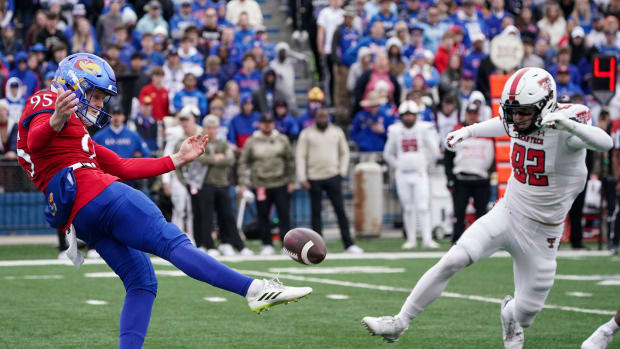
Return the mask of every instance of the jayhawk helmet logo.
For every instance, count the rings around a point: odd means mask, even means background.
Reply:
[[[55,216],[57,209],[55,202],[54,203],[53,193],[50,193],[48,197],[48,204],[50,208],[50,212],[52,216]]]
[[[101,74],[102,71],[100,66],[98,65],[90,59],[86,58],[81,58],[83,59],[76,60],[74,64],[74,67],[79,70],[86,71],[86,72],[94,75]]]

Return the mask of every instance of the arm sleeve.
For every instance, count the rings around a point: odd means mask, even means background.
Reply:
[[[250,137],[246,143],[243,148],[241,156],[239,160],[239,164],[237,172],[238,176],[238,185],[245,186],[247,181],[247,169],[250,161],[251,153],[252,140]]]
[[[567,143],[568,147],[574,150],[587,149],[603,152],[609,151],[613,146],[613,140],[605,131],[597,127],[579,123],[573,121],[576,125],[572,132],[572,136],[567,138]]]
[[[296,167],[297,177],[300,182],[303,182],[307,180],[306,169],[307,145],[307,131],[302,131],[302,132],[298,141],[296,153]]]
[[[383,157],[384,159],[390,166],[391,167],[395,169],[397,166],[397,151],[396,147],[397,145],[395,140],[395,136],[392,135],[388,135],[387,141],[383,151]]]
[[[152,177],[171,171],[175,169],[172,160],[169,156],[154,159],[152,158],[138,158],[132,159],[119,157],[116,153],[94,142],[97,156],[97,160],[100,166],[105,172],[118,177],[123,181],[133,180]]]
[[[55,138],[58,132],[54,131],[50,125],[49,121],[52,114],[51,113],[47,113],[43,115],[39,115],[31,120],[29,129],[28,134],[28,147],[32,153],[37,152],[41,150]]]
[[[490,119],[483,122],[472,125],[466,127],[469,132],[471,137],[499,137],[507,135],[506,131],[502,122],[499,117],[495,117]]]
[[[345,134],[341,130],[339,133],[340,137],[339,144],[339,173],[343,178],[347,176],[350,156],[349,147],[346,140]]]

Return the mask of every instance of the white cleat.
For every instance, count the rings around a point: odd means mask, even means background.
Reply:
[[[513,314],[508,314],[505,310],[507,304],[512,300],[511,296],[507,295],[502,302],[501,307],[501,311],[500,316],[502,325],[503,333],[503,340],[505,349],[519,349],[523,348],[524,340],[524,334],[523,329],[520,325],[514,318]]]
[[[245,247],[238,253],[242,256],[253,256],[255,253],[253,251],[246,247]]]
[[[408,249],[413,249],[417,247],[417,242],[414,240],[410,240],[412,241],[407,241],[400,247],[403,249],[410,250]]]
[[[231,244],[223,243],[218,247],[219,252],[224,256],[227,257],[234,256],[235,254],[235,252]]]
[[[387,342],[392,343],[396,342],[405,331],[407,330],[408,326],[402,324],[399,320],[392,316],[374,317],[367,317],[362,318],[361,322],[365,327],[373,336],[378,335],[382,336]]]
[[[422,243],[422,248],[432,249],[436,249],[440,248],[440,245],[438,243],[433,240],[429,240]]]
[[[216,249],[208,249],[207,248],[206,253],[212,257],[220,257],[221,255],[221,253]]]
[[[295,287],[285,286],[276,278],[269,280],[264,279],[263,289],[253,297],[247,297],[249,307],[253,312],[260,313],[267,310],[271,307],[280,304],[287,304],[291,302],[295,302],[311,293],[313,288],[309,287]]]
[[[614,338],[614,334],[604,325],[602,325],[588,338],[581,344],[581,349],[605,349]]]
[[[275,250],[273,246],[271,245],[263,245],[262,250],[261,248],[260,255],[263,256],[270,256],[275,254]]]
[[[345,253],[354,254],[363,254],[364,252],[364,250],[356,245],[351,245],[344,251]]]

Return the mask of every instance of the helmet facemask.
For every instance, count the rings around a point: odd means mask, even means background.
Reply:
[[[511,135],[511,129],[521,135],[527,135],[542,127],[543,112],[546,114],[544,108],[553,97],[553,92],[550,91],[546,97],[533,104],[528,104],[520,105],[519,101],[510,99],[502,103],[501,107],[503,112],[503,116],[502,120],[506,131],[508,135]],[[515,124],[514,115],[518,113],[521,115],[527,115],[533,113],[530,125],[525,128],[520,128]],[[552,109],[556,109],[554,105]]]

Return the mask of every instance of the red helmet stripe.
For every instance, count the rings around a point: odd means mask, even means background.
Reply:
[[[510,100],[514,100],[515,99],[515,95],[518,84],[521,78],[529,69],[530,68],[526,68],[522,70],[521,71],[521,72],[517,74],[511,85],[511,87],[509,93],[509,98]]]

